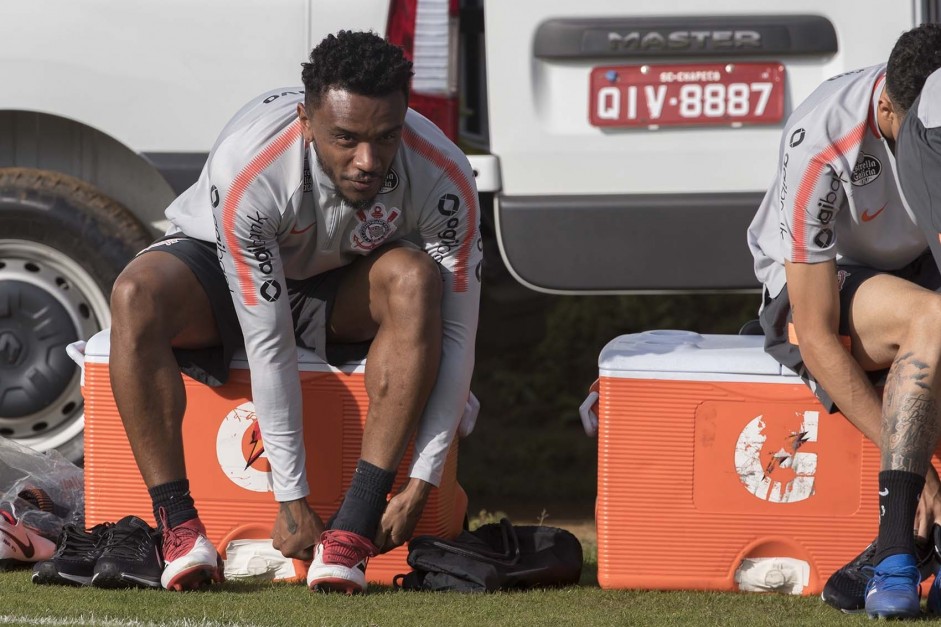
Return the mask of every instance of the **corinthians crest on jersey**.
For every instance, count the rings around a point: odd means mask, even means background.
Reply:
[[[358,210],[355,215],[360,223],[354,227],[350,237],[352,246],[364,250],[371,251],[382,244],[396,231],[397,227],[395,223],[401,213],[399,209],[393,207],[387,210],[383,203],[376,203],[370,210]]]

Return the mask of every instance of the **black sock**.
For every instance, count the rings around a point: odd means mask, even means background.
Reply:
[[[887,557],[897,554],[915,554],[914,535],[913,531],[916,510],[925,481],[924,477],[910,472],[897,470],[879,472],[879,496],[880,520],[876,554],[873,561],[877,564]]]
[[[373,541],[387,503],[387,496],[391,489],[395,478],[395,472],[385,470],[360,459],[349,488],[342,503],[331,524],[330,529],[349,531],[363,536]]]
[[[162,528],[159,511],[162,507],[166,511],[167,521],[171,529],[185,522],[198,516],[193,499],[190,494],[189,483],[186,479],[179,480],[155,486],[149,489],[153,504],[154,517],[157,522],[158,528]]]

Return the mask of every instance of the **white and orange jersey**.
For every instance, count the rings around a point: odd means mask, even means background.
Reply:
[[[780,145],[778,171],[748,230],[747,240],[755,261],[755,273],[773,298],[785,284],[784,262],[816,263],[834,259],[838,265],[861,265],[883,270],[900,269],[925,251],[927,243],[900,191],[895,159],[876,123],[876,106],[884,85],[885,65],[879,65],[836,76],[820,85],[788,118]]]
[[[438,485],[446,456],[468,398],[478,314],[482,252],[477,194],[472,170],[463,152],[445,137],[436,126],[415,111],[407,111],[400,146],[378,196],[367,209],[355,209],[341,200],[303,137],[295,106],[303,101],[303,88],[287,88],[264,93],[241,109],[223,129],[198,180],[167,209],[170,231],[216,243],[243,333],[251,375],[253,400],[272,469],[275,496],[280,502],[308,495],[302,433],[302,410],[295,338],[285,279],[304,279],[344,265],[388,242],[407,237],[420,245],[438,263],[444,278],[442,356],[437,379],[417,430],[411,476]]]

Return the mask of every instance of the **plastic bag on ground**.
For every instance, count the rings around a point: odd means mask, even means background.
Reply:
[[[55,451],[39,452],[21,445],[7,438],[0,437],[0,507],[7,510],[29,527],[46,537],[55,540],[66,523],[84,524],[84,471]]]

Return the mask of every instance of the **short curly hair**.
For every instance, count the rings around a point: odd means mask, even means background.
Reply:
[[[406,58],[401,48],[386,41],[372,32],[356,32],[341,30],[336,35],[330,34],[311,51],[308,63],[303,63],[302,78],[305,90],[305,104],[310,110],[318,108],[322,97],[330,88],[338,88],[363,96],[381,97],[399,91],[408,99],[410,81],[412,74],[412,62]]]
[[[886,87],[894,105],[898,107],[897,115],[904,116],[921,92],[929,75],[941,67],[941,23],[926,23],[903,33],[897,41],[890,54],[886,71]]]

